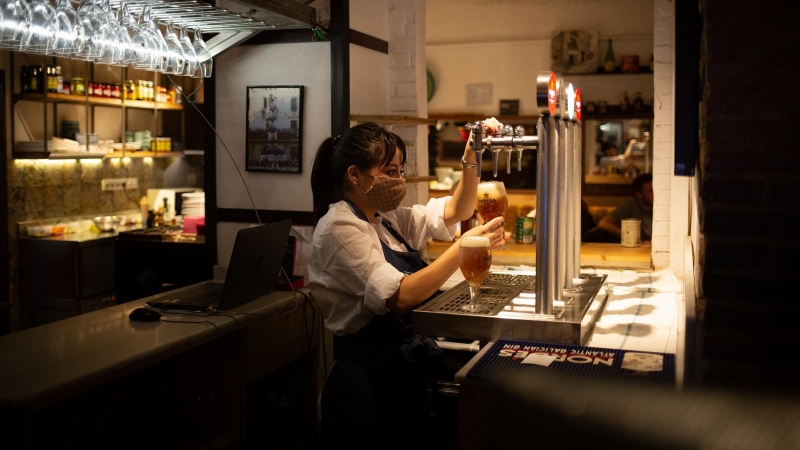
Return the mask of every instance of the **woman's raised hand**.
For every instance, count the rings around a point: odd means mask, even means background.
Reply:
[[[491,247],[493,249],[501,247],[505,245],[504,230],[503,225],[504,217],[497,217],[489,221],[482,225],[476,226],[465,233],[461,236],[484,236],[490,239]]]

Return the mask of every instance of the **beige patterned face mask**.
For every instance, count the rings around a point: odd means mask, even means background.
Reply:
[[[384,212],[392,211],[399,206],[406,194],[406,181],[403,177],[395,178],[384,176],[376,176],[362,172],[373,177],[374,181],[370,189],[366,191],[362,190],[365,195],[379,211]]]

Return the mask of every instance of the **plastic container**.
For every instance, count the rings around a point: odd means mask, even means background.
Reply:
[[[51,232],[52,226],[50,225],[39,225],[35,226],[28,226],[27,229],[28,236],[37,237],[47,237],[51,236]]]

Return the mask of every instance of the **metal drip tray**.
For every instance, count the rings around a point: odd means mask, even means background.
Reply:
[[[535,276],[533,272],[508,272],[492,272],[486,279],[480,289],[480,302],[490,307],[488,311],[476,313],[465,311],[461,307],[469,303],[469,287],[466,282],[460,283],[443,294],[420,306],[413,313],[413,329],[416,334],[457,339],[476,339],[486,341],[500,339],[535,340],[546,342],[573,344],[582,344],[587,341],[607,299],[607,294],[601,298],[597,295],[605,279],[606,275],[583,275],[583,281],[576,292],[564,294],[563,301],[555,301],[553,315],[535,314]]]

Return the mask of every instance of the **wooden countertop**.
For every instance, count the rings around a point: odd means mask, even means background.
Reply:
[[[623,247],[619,244],[601,243],[582,243],[581,248],[581,267],[621,268],[628,269],[652,269],[651,256],[651,242],[646,242],[639,247],[631,248]],[[508,265],[517,265],[521,264],[535,266],[536,244],[520,244],[512,242],[507,242],[508,249],[492,251],[493,264]],[[427,244],[427,258],[434,259],[441,255],[453,243],[430,240]]]
[[[196,317],[165,313],[160,322],[136,322],[129,319],[130,312],[150,299],[172,294],[178,291],[191,289],[193,286],[100,310],[0,337],[0,355],[4,356],[0,371],[0,408],[13,409],[44,403],[83,391],[245,327],[267,320],[267,315],[290,309],[301,299],[298,293],[277,291],[219,315]],[[171,323],[166,320],[190,323]]]

